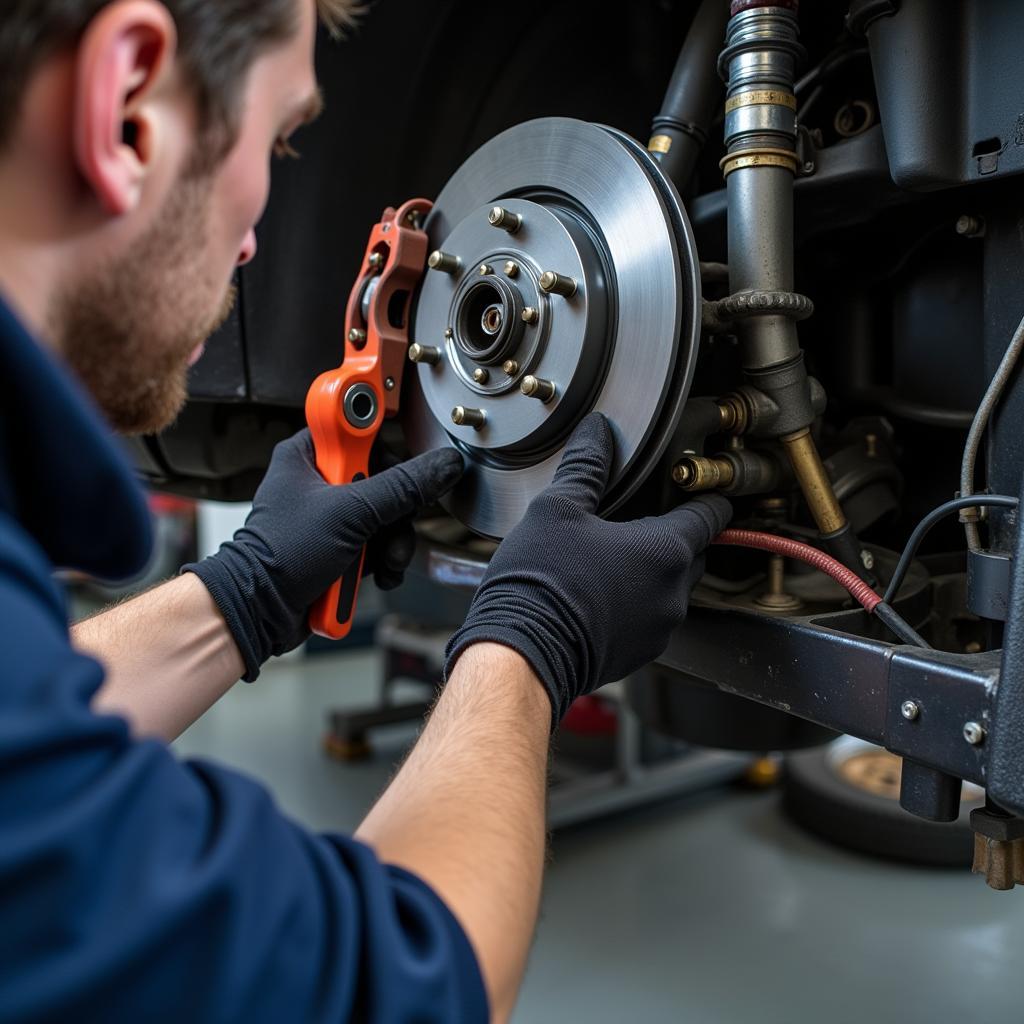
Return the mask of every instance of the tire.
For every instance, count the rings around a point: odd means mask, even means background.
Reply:
[[[976,787],[966,787],[958,821],[942,824],[921,819],[901,809],[898,799],[899,758],[876,746],[846,736],[825,747],[788,756],[783,791],[783,808],[794,821],[817,835],[845,847],[887,859],[941,867],[970,867],[973,856],[973,835],[969,823],[970,810],[983,804],[985,794]]]

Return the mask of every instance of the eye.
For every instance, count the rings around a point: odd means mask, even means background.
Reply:
[[[289,139],[284,137],[279,137],[275,143],[273,152],[275,156],[280,159],[300,159],[300,154],[291,143]]]

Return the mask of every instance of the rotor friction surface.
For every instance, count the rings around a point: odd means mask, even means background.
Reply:
[[[547,408],[513,388],[475,391],[462,370],[419,364],[411,374],[401,413],[409,445],[416,453],[447,445],[459,448],[467,459],[467,475],[445,502],[446,509],[477,533],[500,539],[520,520],[529,501],[553,479],[561,449],[575,424],[594,408],[609,416],[617,445],[604,512],[622,503],[642,481],[635,468],[648,469],[674,426],[691,379],[699,332],[699,284],[692,236],[675,192],[655,175],[633,143],[600,126],[563,118],[546,118],[511,128],[482,147],[458,170],[439,197],[426,226],[433,247],[447,252],[447,240],[474,237],[465,228],[505,199],[542,205],[557,215],[584,250],[592,246],[593,258],[580,294],[567,299],[550,296],[549,329],[531,357],[540,365],[593,366],[593,359],[556,360],[559,345],[597,345],[602,371],[585,387],[571,380],[553,381],[563,397],[573,387],[572,409],[556,400]],[[454,426],[437,399],[438,375],[449,373],[443,382],[465,407],[479,407],[496,430],[510,417],[521,415],[528,424],[547,414],[551,419],[533,451],[524,441],[512,456],[488,444],[487,427],[476,431]],[[449,308],[427,290],[440,286],[428,277],[420,298],[412,338],[421,345],[444,346]],[[599,302],[607,309],[596,342],[559,325],[575,322],[557,304]],[[535,269],[563,272],[561,267],[535,266],[528,244],[528,221],[513,236],[493,230],[493,247]],[[455,251],[467,273],[475,273],[482,253]],[[519,373],[536,372],[524,365]]]

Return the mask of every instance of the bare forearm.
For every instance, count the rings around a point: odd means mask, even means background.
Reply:
[[[72,640],[78,649],[98,659],[106,667],[106,681],[92,704],[97,711],[120,714],[129,720],[136,735],[159,736],[170,742],[214,704],[242,675],[244,668],[238,650],[223,619],[202,582],[193,574],[186,574],[154,590],[73,627]]]
[[[374,847],[382,859],[413,871],[435,889],[462,924],[478,956],[496,1020],[507,1018],[524,972],[539,906],[545,843],[545,796],[551,708],[547,695],[522,657],[496,644],[479,644],[464,652],[420,740],[398,775],[356,834]]]

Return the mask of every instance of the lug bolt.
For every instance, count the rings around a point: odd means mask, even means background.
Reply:
[[[365,345],[367,341],[367,332],[364,330],[354,328],[349,331],[348,338],[349,342],[357,346]]]
[[[522,312],[521,317],[524,323],[531,325],[535,325],[538,321],[539,317],[539,313],[537,309],[533,307],[525,307]]]
[[[380,253],[372,253],[368,259],[368,264],[371,269],[378,270],[382,268],[384,264],[384,256]]]
[[[458,272],[461,266],[461,260],[456,256],[444,252],[440,250],[436,250],[429,255],[428,262],[429,269],[440,271],[449,274],[454,274]]]
[[[490,378],[489,372],[483,368],[478,368],[473,371],[472,377],[473,381],[479,385],[483,385],[487,384]]]
[[[527,375],[521,383],[521,391],[524,396],[538,399],[545,404],[549,402],[556,396],[556,386],[550,381],[538,378],[532,375]]]
[[[974,746],[982,744],[985,738],[986,732],[984,728],[980,723],[973,721],[969,721],[964,726],[963,731],[964,739],[970,744]]]
[[[510,260],[505,263],[504,268],[504,274],[511,279],[515,279],[519,274],[520,268],[518,263]]]
[[[439,349],[414,343],[410,346],[408,354],[410,361],[417,364],[422,363],[432,366],[437,365],[441,359],[441,353]]]
[[[920,716],[920,707],[915,701],[907,700],[902,703],[901,708],[902,717],[908,721],[914,721]]]
[[[511,377],[515,376],[519,371],[520,367],[518,362],[514,360],[508,360],[502,365],[503,372],[507,375]]]
[[[483,277],[493,275],[493,267],[487,264],[482,264],[479,268],[479,275]]]
[[[484,425],[486,421],[486,415],[483,410],[471,408],[467,408],[463,406],[456,406],[452,411],[451,417],[454,424],[458,426],[469,426],[477,430],[481,429]]]
[[[488,215],[488,221],[494,227],[503,229],[512,234],[516,233],[522,225],[523,220],[522,216],[507,210],[499,206],[495,206],[490,211]]]
[[[551,271],[543,273],[538,283],[541,289],[545,294],[557,294],[567,298],[571,297],[577,293],[577,282],[572,278]]]

